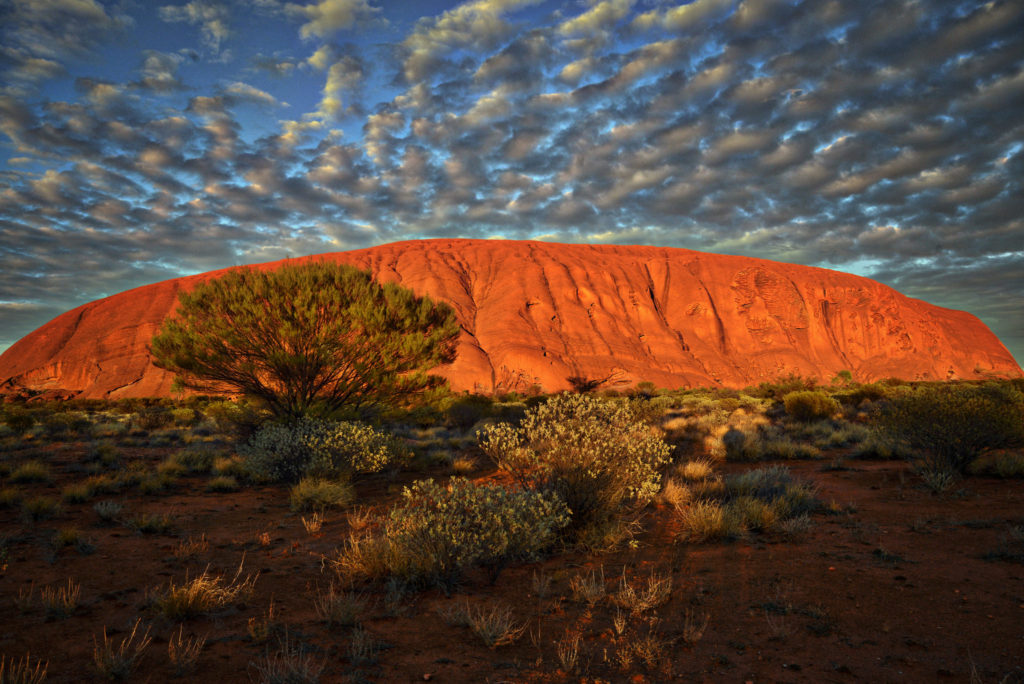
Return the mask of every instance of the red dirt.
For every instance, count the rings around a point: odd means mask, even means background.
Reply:
[[[247,637],[247,621],[264,615],[271,599],[291,636],[309,645],[325,668],[322,682],[361,681],[353,673],[381,682],[660,682],[664,681],[805,682],[965,682],[974,667],[981,681],[1024,681],[1024,564],[983,558],[1004,546],[1009,528],[1024,525],[1024,492],[1019,483],[974,476],[957,493],[939,496],[927,493],[903,463],[847,461],[850,470],[825,471],[821,461],[788,464],[795,473],[820,485],[822,499],[847,508],[838,514],[816,514],[810,532],[795,542],[757,536],[748,541],[694,545],[672,543],[673,518],[665,508],[649,511],[638,549],[593,556],[557,554],[542,562],[509,567],[493,585],[473,575],[450,597],[435,589],[407,596],[389,609],[383,589],[370,590],[371,605],[363,615],[365,629],[385,646],[370,664],[354,665],[348,656],[350,629],[328,629],[316,619],[312,597],[333,578],[320,564],[347,536],[346,513],[329,513],[320,536],[308,536],[298,515],[289,512],[285,487],[267,487],[222,494],[203,492],[204,478],[184,477],[175,494],[164,496],[118,495],[128,512],[157,511],[176,516],[174,536],[143,536],[118,525],[101,527],[90,503],[67,505],[59,518],[30,524],[21,522],[14,511],[0,509],[0,534],[9,541],[9,567],[0,576],[0,653],[19,658],[27,651],[49,662],[49,682],[90,681],[93,638],[100,638],[103,626],[119,643],[138,615],[151,624],[154,641],[142,659],[137,681],[171,681],[166,642],[178,626],[145,610],[147,591],[204,570],[231,575],[244,555],[246,571],[260,571],[255,597],[247,606],[184,621],[186,634],[209,636],[196,673],[182,681],[245,682],[266,648]],[[670,602],[657,609],[656,633],[676,643],[654,667],[611,663],[618,646],[613,627],[614,610],[607,601],[590,610],[570,598],[570,579],[602,565],[611,592],[624,569],[639,582],[653,571],[673,577]],[[474,604],[509,606],[535,637],[524,635],[516,644],[487,650],[467,628],[448,625],[437,612],[467,599]],[[28,495],[58,496],[61,486],[83,478],[78,468],[85,447],[46,448],[19,453],[18,460],[41,456],[59,473],[52,484],[18,485]],[[71,576],[82,585],[82,607],[70,618],[46,621],[38,604],[38,588],[64,582]],[[410,473],[396,481],[372,480],[358,486],[359,503],[379,509],[394,500],[399,485],[414,478]],[[77,526],[95,543],[96,553],[84,556],[69,548],[54,553],[47,543],[55,529]],[[569,675],[560,670],[555,644],[569,630],[583,633],[580,673]],[[709,615],[707,631],[694,646],[680,641],[686,612]],[[173,552],[179,540],[206,534],[210,547],[192,560],[178,561]],[[175,448],[124,448],[124,456],[156,463]],[[542,601],[533,592],[531,576],[542,570],[553,577],[550,597]],[[34,581],[37,602],[24,614],[16,607],[15,598]],[[633,619],[627,635],[643,635],[649,628],[643,619]],[[256,541],[262,532],[270,534],[268,546]]]
[[[889,377],[938,380],[1022,376],[1021,369],[997,338],[974,316],[912,299],[874,281],[840,272],[743,257],[707,254],[683,249],[468,240],[427,240],[395,243],[369,249],[307,257],[353,264],[371,270],[380,280],[395,281],[453,305],[463,327],[456,363],[440,370],[456,390],[492,391],[525,390],[537,385],[549,392],[567,388],[567,377],[610,378],[613,386],[649,381],[660,387],[726,386],[741,387],[794,373],[826,381],[845,368],[860,382]],[[137,288],[69,311],[17,342],[0,357],[0,390],[8,393],[45,392],[93,397],[169,396],[172,376],[152,365],[146,346],[164,319],[175,310],[177,292],[217,275],[218,271]],[[275,262],[257,267],[273,268],[285,262]]]

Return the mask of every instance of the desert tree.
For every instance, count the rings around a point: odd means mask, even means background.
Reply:
[[[368,272],[350,266],[317,261],[276,268],[240,267],[179,294],[178,311],[166,320],[150,344],[155,365],[176,374],[176,386],[206,392],[239,393],[261,399],[275,415],[291,422],[311,412],[396,405],[445,382],[426,371],[454,360],[459,326],[451,308],[393,283],[376,283]]]

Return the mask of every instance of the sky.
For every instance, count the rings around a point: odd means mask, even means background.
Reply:
[[[224,267],[421,238],[456,237],[671,246],[819,266],[867,276],[940,306],[971,311],[993,330],[1021,363],[1024,353],[1024,2],[761,0],[497,0],[445,1],[302,0],[0,0],[0,351],[65,310],[139,285]]]

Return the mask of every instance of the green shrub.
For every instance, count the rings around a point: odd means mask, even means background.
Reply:
[[[455,399],[445,408],[444,413],[446,419],[449,424],[463,429],[470,427],[480,420],[491,416],[493,401],[490,397],[479,395],[465,395]]]
[[[569,510],[555,494],[511,489],[496,485],[482,485],[460,478],[453,478],[446,487],[430,480],[420,481],[403,490],[403,501],[385,517],[380,535],[368,542],[377,547],[372,556],[356,542],[343,552],[342,565],[351,568],[362,566],[361,571],[366,573],[383,572],[409,582],[450,582],[471,565],[486,565],[495,573],[511,560],[535,557],[555,540],[558,531],[569,523]],[[361,557],[344,558],[346,553]]]
[[[346,478],[352,474],[378,472],[408,456],[408,451],[398,439],[360,423],[327,421],[306,418],[293,425],[269,424],[262,427],[238,452],[245,458],[246,467],[255,478],[274,481],[296,481],[303,476],[327,478]]]
[[[352,502],[355,497],[354,489],[351,484],[345,481],[335,481],[318,478],[304,478],[291,488],[290,503],[292,511],[301,511],[322,510],[329,507],[342,507]]]
[[[5,411],[4,420],[5,424],[16,434],[21,435],[28,431],[35,423],[35,419],[29,411],[19,407],[8,407]]]
[[[518,427],[503,423],[486,427],[480,438],[480,448],[525,487],[555,494],[568,506],[572,516],[570,532],[577,535],[588,527],[599,527],[624,513],[629,506],[646,504],[661,489],[659,467],[668,462],[672,447],[666,444],[659,431],[639,420],[633,405],[615,400],[605,400],[589,395],[567,393],[553,397],[547,402],[530,409]]]
[[[840,403],[823,392],[815,391],[798,391],[789,393],[784,396],[783,401],[787,414],[799,421],[811,421],[829,418],[841,410]]]
[[[207,473],[212,469],[214,460],[217,455],[212,450],[191,448],[192,449],[182,450],[173,455],[173,458],[190,473]]]
[[[1002,478],[1024,478],[1024,454],[1017,452],[1003,452],[982,457],[971,463],[968,469],[971,474],[984,475],[990,475]]]
[[[894,398],[880,417],[880,425],[890,435],[918,452],[922,458],[924,470],[945,470],[962,474],[973,460],[989,449],[1016,446],[1024,443],[1024,395],[1008,384],[989,383],[981,386],[955,384],[922,386],[907,394]]]
[[[198,417],[196,412],[190,408],[183,407],[173,409],[170,411],[172,423],[179,426],[188,426],[192,425],[196,422]]]

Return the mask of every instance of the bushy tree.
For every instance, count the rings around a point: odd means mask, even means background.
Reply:
[[[327,411],[376,405],[392,405],[445,382],[427,370],[454,360],[459,325],[449,305],[416,295],[395,283],[376,283],[369,273],[350,266],[321,262],[309,262],[268,270],[240,267],[180,295],[176,315],[166,320],[150,346],[157,366],[176,373],[178,386],[206,392],[240,393],[262,399],[275,415],[291,422],[316,409]]]

